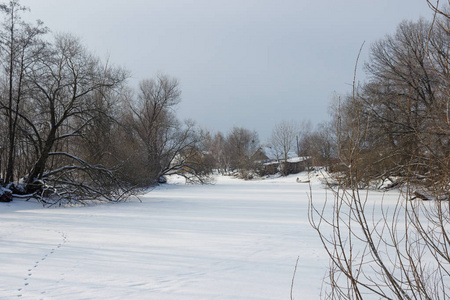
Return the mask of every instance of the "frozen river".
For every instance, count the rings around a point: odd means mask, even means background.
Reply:
[[[318,299],[328,260],[315,233],[308,222],[308,184],[297,183],[294,177],[244,181],[228,177],[218,177],[214,185],[186,185],[174,182],[158,188],[141,197],[142,203],[134,201],[85,207],[43,208],[39,204],[17,200],[10,203],[0,203],[0,299],[241,299],[289,299],[294,268],[298,256],[299,260],[293,291],[295,299]],[[313,181],[314,198],[322,198],[325,190],[319,183]]]

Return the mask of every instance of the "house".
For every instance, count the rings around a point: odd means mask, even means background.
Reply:
[[[286,174],[295,174],[305,170],[310,162],[311,158],[309,157],[300,157],[294,152],[289,152],[287,156],[287,161],[284,160],[284,155],[277,154],[277,153],[273,148],[266,146],[262,146],[256,151],[252,157],[253,161],[258,164],[262,167],[262,173],[266,175],[275,174],[281,171],[282,167],[286,164],[284,168]]]

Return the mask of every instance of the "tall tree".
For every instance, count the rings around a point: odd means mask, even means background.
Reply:
[[[167,143],[169,142],[171,135],[178,127],[179,123],[174,114],[174,108],[181,100],[181,94],[178,81],[165,75],[160,74],[154,79],[147,79],[140,82],[137,101],[131,104],[133,115],[132,126],[142,145],[146,155],[146,160],[145,164],[148,171],[148,180],[153,180],[159,178],[162,174],[164,167],[167,163],[166,158]]]
[[[24,22],[21,18],[21,14],[28,9],[20,4],[18,0],[13,0],[5,4],[0,4],[0,11],[5,17],[0,30],[0,58],[2,62],[2,70],[5,77],[2,96],[0,100],[0,109],[2,109],[7,121],[7,154],[5,176],[5,183],[13,181],[14,177],[14,168],[16,153],[16,140],[17,130],[23,99],[27,96],[26,85],[26,73],[34,62],[40,51],[44,48],[45,44],[40,38],[43,34],[47,33],[48,29],[44,27],[42,22],[38,21],[36,25]]]
[[[132,115],[131,126],[140,143],[145,154],[144,165],[144,178],[142,178],[142,184],[148,184],[161,179],[164,175],[177,173],[184,176],[190,180],[198,179],[202,181],[202,173],[201,175],[198,159],[192,159],[199,156],[199,137],[196,132],[194,124],[191,120],[182,123],[175,117],[175,107],[181,100],[181,91],[177,80],[166,75],[160,74],[153,79],[142,80],[140,84],[137,101],[131,104]]]
[[[362,96],[372,120],[372,126],[377,126],[389,138],[384,141],[396,150],[399,164],[406,164],[415,153],[425,153],[426,147],[422,141],[434,135],[430,129],[438,116],[440,99],[438,91],[440,86],[444,83],[433,68],[433,61],[429,59],[431,53],[447,53],[445,59],[448,63],[449,34],[440,35],[435,29],[430,36],[430,23],[422,19],[416,22],[403,21],[398,27],[396,33],[374,44],[371,50],[371,59],[367,67],[371,75],[371,81],[366,87]],[[443,47],[439,49],[429,48],[439,39],[444,39]],[[444,148],[450,146],[445,142]]]

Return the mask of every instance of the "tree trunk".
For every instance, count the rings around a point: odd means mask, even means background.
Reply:
[[[9,90],[8,101],[9,99],[8,108],[8,129],[9,137],[7,166],[6,175],[5,179],[6,183],[14,181],[13,180],[14,155],[15,149],[15,128],[13,120],[13,86],[14,64],[14,51],[13,53],[15,43],[14,42],[14,9],[12,9],[11,12],[10,40],[9,67]]]
[[[27,192],[33,192],[40,188],[40,186],[36,186],[35,181],[41,179],[45,170],[45,166],[49,156],[51,150],[55,141],[56,131],[56,127],[53,126],[50,131],[45,143],[44,147],[41,151],[39,158],[33,167],[31,172],[29,174],[27,180],[26,188]]]

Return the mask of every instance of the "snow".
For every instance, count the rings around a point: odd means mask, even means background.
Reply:
[[[218,177],[214,185],[186,185],[178,178],[170,178],[168,183],[140,197],[142,203],[135,199],[127,203],[107,204],[86,207],[42,208],[40,204],[18,200],[8,203],[0,203],[0,299],[114,299],[289,299],[296,258],[300,256],[293,291],[295,299],[318,299],[328,264],[328,259],[316,234],[308,222],[308,202],[309,184],[297,183],[295,178],[308,179],[305,173],[291,176],[250,181],[239,180],[232,177]],[[326,191],[317,176],[310,179],[315,201],[324,201]]]

